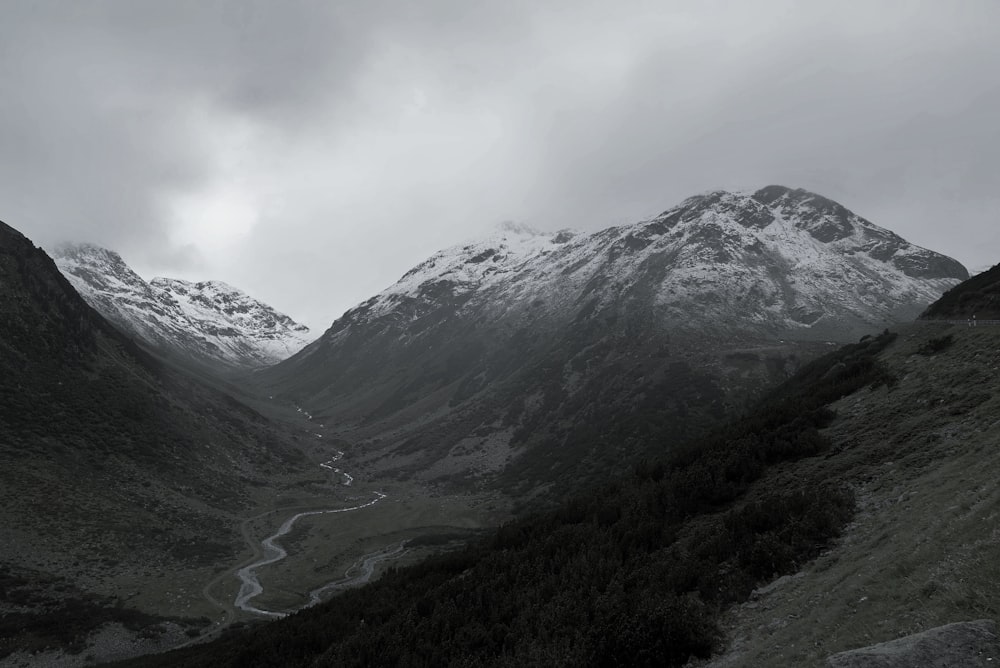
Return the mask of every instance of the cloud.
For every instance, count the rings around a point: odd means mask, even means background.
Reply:
[[[780,183],[817,190],[920,244],[953,254],[973,267],[997,262],[1000,250],[992,213],[997,210],[1000,94],[993,69],[1000,55],[993,33],[1000,9],[992,0],[928,4],[888,0],[878,3],[579,1],[448,2],[444,0],[343,2],[181,1],[33,2],[0,6],[0,217],[45,245],[64,239],[90,240],[115,248],[145,273],[224,279],[321,328],[354,303],[381,289],[439,247],[460,242],[507,218],[546,228],[598,228],[654,214],[699,191]]]

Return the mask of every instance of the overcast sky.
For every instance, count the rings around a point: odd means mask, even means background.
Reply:
[[[707,189],[752,189],[774,183],[814,190],[920,245],[951,255],[973,269],[1000,262],[1000,8],[999,0],[820,2],[772,1],[326,0],[311,2],[232,0],[8,1],[0,2],[0,218],[46,248],[61,240],[92,241],[117,250],[142,275],[225,280],[321,331],[349,307],[384,288],[435,250],[483,233],[502,220],[515,220],[543,229],[594,229],[636,221]]]

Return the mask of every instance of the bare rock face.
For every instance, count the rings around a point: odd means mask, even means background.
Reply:
[[[1000,665],[1000,632],[995,621],[985,619],[975,621],[954,623],[888,642],[839,653],[828,657],[827,664],[830,668],[959,668]]]

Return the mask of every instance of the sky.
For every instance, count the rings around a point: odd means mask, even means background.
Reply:
[[[0,218],[46,249],[62,241],[93,242],[118,251],[141,276],[225,280],[321,332],[348,308],[385,288],[433,252],[487,233],[501,221],[515,221],[543,230],[593,230],[642,220],[699,193],[715,189],[748,190],[775,183],[815,191],[919,245],[953,256],[974,270],[1000,263],[1000,4],[997,0],[913,1],[653,0],[393,0],[155,0],[13,0],[0,3]]]

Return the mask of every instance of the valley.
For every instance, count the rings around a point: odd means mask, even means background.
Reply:
[[[244,535],[253,552],[253,562],[228,573],[233,581],[218,582],[212,591],[225,600],[235,599],[234,607],[250,616],[280,617],[292,610],[317,603],[327,594],[366,582],[380,568],[412,562],[437,551],[436,547],[459,543],[500,522],[507,515],[501,510],[506,505],[499,495],[444,495],[412,483],[387,482],[379,485],[366,481],[353,484],[342,495],[316,499],[294,498],[296,504],[249,519],[243,523]],[[340,473],[329,473],[332,485],[343,484]],[[233,594],[234,582],[240,585]],[[275,529],[275,523],[287,516]]]
[[[239,527],[252,556],[213,582],[207,590],[217,600],[235,602],[222,606],[247,621],[260,617],[277,617],[319,601],[324,594],[331,595],[347,587],[363,584],[381,569],[413,562],[459,544],[510,517],[511,500],[496,492],[449,493],[418,481],[385,478],[362,467],[353,468],[351,452],[358,452],[342,439],[323,438],[333,431],[294,405],[282,409],[271,402],[272,419],[281,420],[311,440],[308,452],[317,465],[304,471],[272,499],[273,508],[243,521]],[[325,443],[330,439],[349,451],[331,448]]]
[[[749,418],[755,426],[748,441],[738,426],[665,464],[642,467],[613,485],[561,505],[555,512],[505,523],[499,532],[461,553],[389,575],[384,587],[360,590],[330,606],[320,606],[244,637],[148,665],[205,665],[293,656],[285,639],[299,633],[314,634],[325,650],[299,654],[292,665],[364,665],[363,655],[388,664],[405,655],[430,663],[455,651],[457,656],[482,656],[481,652],[520,652],[504,666],[545,657],[557,665],[590,664],[615,658],[644,666],[651,646],[673,666],[822,666],[832,654],[954,622],[998,616],[1000,599],[992,574],[998,546],[994,525],[1000,502],[996,493],[1000,328],[918,322],[840,350],[807,367],[771,397],[773,409]],[[793,436],[782,420],[801,425],[812,403],[834,399],[814,416],[820,431]],[[380,619],[373,641],[341,630],[355,615]],[[729,463],[762,446],[764,467]],[[549,655],[519,634],[535,634],[544,627]],[[491,623],[502,624],[495,640],[475,635]],[[430,643],[420,634],[435,633],[432,619],[450,629]],[[522,597],[515,616],[507,616],[507,595]],[[676,600],[660,590],[671,585],[692,593]],[[631,574],[619,586],[608,559]],[[453,599],[470,619],[456,619],[446,606]],[[776,440],[768,440],[761,427],[776,420]],[[780,402],[789,402],[790,415],[778,419]],[[721,612],[717,629],[704,615]],[[659,632],[671,632],[667,644],[656,644]],[[556,581],[575,593],[568,601]],[[681,503],[687,512],[670,511],[670,503]],[[505,582],[507,588],[483,586],[484,582]],[[578,624],[591,631],[577,639]],[[731,540],[746,546],[730,553]],[[652,608],[649,598],[667,602]],[[705,561],[719,558],[717,570]],[[711,601],[733,601],[716,608]]]
[[[69,666],[128,657],[137,651],[164,651],[212,640],[233,624],[251,624],[314,604],[348,588],[360,586],[386,568],[402,566],[459,546],[509,516],[509,501],[496,494],[447,495],[414,482],[368,479],[364,474],[346,472],[350,463],[343,452],[324,446],[315,426],[291,409],[276,412],[295,422],[286,429],[303,433],[308,457],[315,462],[274,478],[245,498],[246,516],[235,512],[213,524],[214,540],[237,534],[241,543],[232,545],[230,557],[200,552],[210,542],[190,544],[191,555],[204,565],[188,567],[161,557],[150,559],[142,570],[133,569],[134,559],[122,559],[115,566],[39,564],[123,605],[150,615],[142,630],[113,625],[98,628],[72,655],[60,650],[36,651],[30,659],[18,651],[0,659],[1,666],[19,666],[45,662]],[[103,549],[135,552],[136,545],[118,544],[104,539]],[[24,553],[5,553],[8,561],[20,560]]]
[[[308,604],[310,591],[341,580],[360,561],[349,575],[360,582],[388,563],[381,552],[408,539],[415,547],[392,557],[417,558],[481,527],[495,524],[507,506],[488,495],[443,500],[437,492],[403,481],[382,481],[346,464],[351,457],[349,444],[326,445],[318,427],[293,408],[257,396],[254,409],[232,397],[232,381],[196,376],[123,335],[82,302],[48,257],[12,228],[0,224],[0,406],[0,665],[23,665],[45,660],[72,666],[173,647],[214,636],[232,621],[259,618],[234,607],[240,585],[236,572],[254,561],[263,541],[296,513],[335,510],[365,505],[380,493],[391,495],[391,508],[372,507],[305,518],[285,540],[294,542],[285,561],[259,571],[265,594],[256,602],[284,609]],[[342,471],[321,466],[348,450]]]
[[[818,401],[805,396],[807,421],[794,420],[796,401],[783,398],[766,417],[752,417],[775,387],[804,373],[817,388],[812,359],[843,356],[859,369],[836,386],[888,381],[872,357],[892,341],[888,334],[838,349],[868,327],[914,317],[938,293],[967,274],[950,258],[916,247],[814,193],[773,186],[751,193],[716,192],[692,198],[652,219],[586,236],[503,226],[491,238],[442,251],[405,274],[398,283],[344,314],[319,338],[276,365],[262,361],[272,336],[301,341],[295,322],[226,284],[140,279],[114,252],[86,245],[65,251],[58,266],[10,229],[7,308],[19,315],[6,323],[5,431],[4,554],[17,604],[4,608],[15,634],[0,643],[0,665],[21,666],[37,661],[84,665],[174,649],[192,652],[268,623],[325,615],[329,597],[365,601],[371,580],[407,587],[411,575],[467,563],[484,581],[512,577],[519,583],[503,595],[520,596],[533,577],[550,577],[543,592],[564,590],[549,552],[574,560],[575,538],[541,547],[533,536],[522,555],[518,530],[536,536],[535,521],[548,522],[569,535],[591,535],[577,518],[593,512],[597,527],[612,527],[627,544],[645,546],[632,556],[595,537],[602,575],[625,571],[653,586],[660,551],[679,569],[677,549],[712,550],[699,570],[729,557],[713,536],[718,519],[682,521],[689,514],[711,518],[716,503],[733,503],[725,517],[754,517],[753,503],[777,504],[794,520],[781,569],[807,558],[839,532],[848,504],[846,493],[827,484],[803,507],[803,482],[782,497],[760,489],[756,477],[821,451],[824,438],[812,430],[829,419]],[[677,641],[696,655],[705,653],[716,608],[741,599],[743,589],[770,571],[756,551],[776,549],[754,535],[730,585],[695,605],[699,627]],[[717,433],[733,418],[737,429],[764,429],[733,452]],[[677,573],[663,592],[668,617],[689,605]],[[98,615],[72,611],[57,588],[65,580]],[[564,637],[569,654],[612,651],[589,641],[576,647]],[[619,610],[643,628],[658,612]],[[88,294],[88,303],[124,329],[118,330],[86,306],[67,281]],[[179,294],[198,302],[198,319],[180,305]],[[478,564],[513,558],[496,574]],[[854,293],[838,292],[843,273],[854,281]],[[643,512],[631,518],[620,509],[638,503]],[[143,339],[147,319],[162,333]],[[675,468],[663,483],[663,460]],[[620,485],[636,478],[641,492]]]
[[[1000,136],[1000,0],[874,3],[614,1],[416,2],[33,0],[0,2],[0,668],[980,668],[1000,664]]]

